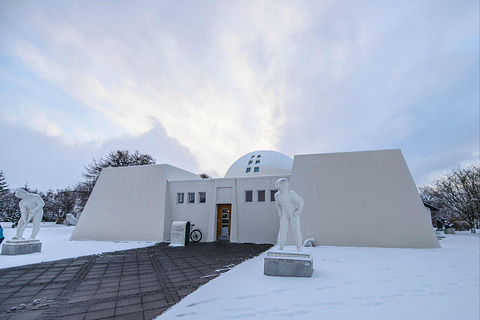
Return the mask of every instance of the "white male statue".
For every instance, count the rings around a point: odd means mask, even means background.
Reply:
[[[30,193],[22,189],[18,189],[15,194],[18,198],[22,199],[19,204],[20,209],[21,213],[21,217],[18,223],[16,234],[12,239],[17,240],[23,239],[22,235],[26,227],[31,220],[33,224],[33,230],[30,239],[34,239],[38,233],[40,228],[40,224],[43,216],[43,208],[45,204],[41,197],[36,194]]]
[[[299,252],[301,250],[302,240],[300,225],[300,215],[303,209],[304,203],[303,199],[296,193],[288,189],[288,181],[284,178],[280,178],[276,183],[278,191],[275,195],[275,202],[280,219],[280,227],[278,237],[279,250],[283,250],[287,238],[289,225],[291,223],[294,235],[295,244]]]

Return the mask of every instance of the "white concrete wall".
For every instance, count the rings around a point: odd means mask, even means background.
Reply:
[[[190,223],[195,224],[195,228],[200,229],[202,233],[202,242],[207,241],[209,235],[212,231],[212,227],[210,224],[211,216],[215,210],[215,202],[213,196],[213,191],[214,179],[200,179],[202,180],[168,181],[168,191],[169,189],[168,199],[170,211],[166,215],[171,217],[171,221],[190,221]],[[165,231],[166,240],[170,240],[171,223],[169,224],[166,223],[166,233]],[[199,192],[206,192],[206,199],[205,203],[199,203]],[[188,203],[188,193],[193,193],[195,193],[195,203],[192,204]],[[177,203],[177,193],[184,193],[184,203]]]
[[[400,150],[375,151],[308,155],[295,155],[290,182],[290,188],[299,194],[306,202],[302,216],[302,230],[304,239],[314,236],[318,245],[349,246],[431,248],[440,247],[428,215],[425,210],[406,163]]]
[[[167,193],[167,179],[195,179],[202,180],[196,174],[168,165],[158,165],[114,168],[108,168],[103,170],[87,203],[80,219],[72,235],[71,240],[137,241],[165,241],[165,223],[169,223],[165,213],[168,208],[166,201]]]
[[[260,178],[236,179],[237,218],[235,222],[238,233],[238,237],[233,241],[238,242],[269,243],[276,244],[279,228],[279,221],[278,212],[273,201],[271,201],[270,194],[270,190],[276,189],[275,182],[280,178],[288,178],[288,175],[271,176]],[[253,190],[253,202],[245,202],[245,191]],[[265,190],[265,202],[258,202],[258,190]]]
[[[304,239],[313,236],[319,245],[396,247],[438,247],[439,245],[432,226],[400,150],[378,151],[295,156],[291,177],[287,175],[241,178],[200,179],[196,174],[168,165],[110,168],[103,171],[72,235],[72,240],[147,241],[166,241],[170,239],[171,222],[178,220],[189,220],[202,230],[204,241],[216,241],[217,205],[231,203],[232,207],[231,232],[230,242],[276,243],[279,223],[276,207],[270,199],[270,190],[275,189],[275,182],[281,177],[290,178],[290,188],[299,194],[306,202],[302,218],[302,230]],[[245,202],[245,190],[253,190],[253,202]],[[177,192],[185,192],[185,203],[177,204]],[[257,190],[265,190],[265,202],[258,202]],[[188,192],[195,192],[195,204],[188,204]],[[206,192],[206,204],[199,203],[199,192]]]
[[[276,243],[279,225],[278,215],[274,203],[270,199],[270,190],[275,189],[275,182],[282,177],[288,177],[288,175],[251,178],[227,178],[198,180],[172,181],[168,181],[170,212],[173,221],[188,220],[202,230],[203,237],[201,241],[216,241],[217,222],[217,204],[232,204],[230,242]],[[196,204],[187,204],[187,192],[196,192]],[[205,204],[198,203],[198,192],[207,192],[207,199]],[[253,190],[253,201],[249,203],[245,202],[245,190]],[[265,202],[258,202],[257,190],[265,190]],[[185,193],[185,203],[177,204],[177,193]]]

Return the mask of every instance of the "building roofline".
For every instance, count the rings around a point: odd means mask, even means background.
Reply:
[[[168,182],[199,182],[220,181],[239,180],[243,180],[264,179],[278,178],[285,177],[290,177],[291,174],[282,174],[278,175],[263,175],[247,177],[226,177],[202,179],[167,179]]]
[[[432,211],[440,211],[440,209],[429,204],[425,202],[423,202],[424,206],[428,208]]]

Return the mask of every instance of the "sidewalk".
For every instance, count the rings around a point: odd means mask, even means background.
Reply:
[[[217,242],[172,248],[163,242],[150,247],[61,260],[5,269],[0,269],[0,320],[59,319],[151,319],[157,316],[205,283],[234,266],[267,250],[271,245],[242,244]]]

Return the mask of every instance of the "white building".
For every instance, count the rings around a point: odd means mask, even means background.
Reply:
[[[169,241],[172,221],[189,221],[203,232],[203,241],[227,240],[233,242],[276,243],[279,225],[278,214],[274,203],[275,183],[281,177],[289,179],[291,188],[304,198],[305,206],[301,217],[303,238],[314,237],[318,245],[397,247],[438,247],[439,244],[400,149],[376,151],[306,155],[298,155],[293,159],[276,151],[256,151],[243,156],[230,167],[224,178],[200,179],[198,175],[166,164],[159,165],[103,169],[101,174],[72,236],[72,240],[139,241]]]

